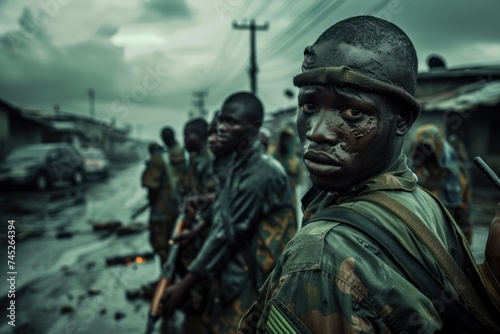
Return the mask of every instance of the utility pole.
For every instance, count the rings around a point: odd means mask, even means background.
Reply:
[[[54,104],[53,106],[54,112],[56,116],[60,116],[61,115],[61,111],[60,106],[59,104]]]
[[[88,90],[89,104],[89,114],[91,118],[95,118],[95,92],[93,88],[91,88]]]
[[[195,99],[192,104],[197,108],[199,116],[202,117],[206,117],[207,113],[207,112],[205,108],[204,99],[207,95],[207,91],[196,91],[192,93]]]
[[[234,21],[233,26],[234,29],[242,29],[240,30],[246,29],[250,30],[250,64],[249,73],[251,84],[251,90],[253,94],[257,94],[257,74],[258,70],[256,58],[256,37],[255,32],[258,30],[267,30],[270,24],[267,22],[263,25],[259,26],[255,24],[255,20],[251,19],[249,25],[243,24],[239,24]]]

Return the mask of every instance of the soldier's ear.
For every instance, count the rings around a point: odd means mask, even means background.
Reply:
[[[262,123],[262,121],[260,120],[256,120],[252,122],[252,126],[255,133],[258,134],[260,130]]]
[[[399,136],[404,136],[409,130],[415,121],[416,119],[415,115],[409,110],[405,108],[404,109],[400,109],[397,113],[397,123],[396,134]]]

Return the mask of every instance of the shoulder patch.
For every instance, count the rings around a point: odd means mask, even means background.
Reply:
[[[287,245],[283,255],[284,262],[283,264],[282,275],[285,275],[291,272],[307,270],[319,270],[321,267],[321,261],[324,247],[325,235],[333,228],[340,223],[319,221],[309,224],[301,229]]]

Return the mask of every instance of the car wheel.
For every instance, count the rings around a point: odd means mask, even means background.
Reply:
[[[40,173],[36,175],[35,182],[35,186],[37,190],[41,191],[45,190],[49,187],[49,183],[47,178],[45,174],[44,173]]]
[[[81,171],[80,170],[76,170],[73,175],[72,180],[72,184],[76,186],[81,185],[83,181],[83,175]]]
[[[109,176],[109,171],[107,170],[103,172],[99,175],[99,176],[101,180],[107,179]]]

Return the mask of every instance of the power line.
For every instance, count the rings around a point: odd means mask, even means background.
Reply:
[[[302,25],[301,28],[294,32],[286,35],[286,37],[280,40],[283,47],[277,47],[272,50],[267,56],[272,58],[288,49],[296,44],[296,40],[298,42],[305,32],[311,31],[314,27],[318,26],[326,19],[331,16],[333,12],[339,8],[348,1],[346,0],[338,0],[340,1],[334,2],[327,7],[320,11],[321,14],[309,19],[307,24]],[[264,53],[263,51],[263,56],[265,56]]]

